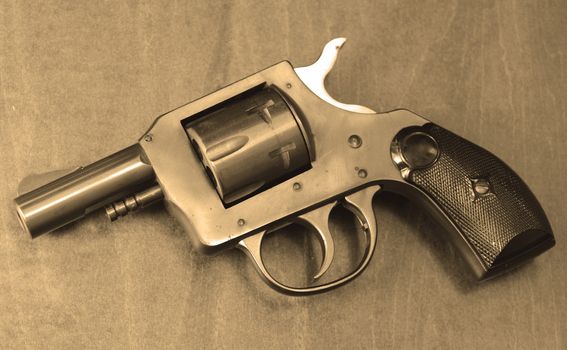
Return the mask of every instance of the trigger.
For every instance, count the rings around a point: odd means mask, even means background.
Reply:
[[[314,275],[313,279],[316,280],[326,273],[332,263],[334,256],[334,242],[329,229],[329,218],[331,210],[338,204],[336,203],[331,203],[304,214],[298,217],[298,223],[313,227],[316,231],[322,247],[322,262],[318,272]]]

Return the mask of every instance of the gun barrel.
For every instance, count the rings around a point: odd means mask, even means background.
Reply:
[[[141,148],[137,143],[85,167],[80,168],[73,172],[47,184],[21,195],[15,199],[18,215],[23,228],[34,238],[40,235],[54,230],[79,219],[87,214],[112,202],[153,185],[155,181],[155,174],[152,167],[146,159]]]

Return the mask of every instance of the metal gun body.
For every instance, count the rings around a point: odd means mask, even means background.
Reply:
[[[247,253],[266,282],[278,291],[293,294],[310,294],[335,288],[357,277],[371,260],[377,241],[377,227],[372,205],[373,196],[381,190],[394,191],[416,200],[444,225],[447,235],[479,280],[485,279],[516,266],[553,246],[555,241],[548,222],[537,200],[518,176],[494,155],[407,110],[399,110],[378,114],[366,107],[337,102],[325,91],[324,82],[345,39],[338,38],[328,43],[318,61],[311,66],[294,69],[289,62],[284,61],[158,117],[136,144],[104,159],[18,197],[15,201],[22,226],[34,237],[67,224],[102,206],[112,220],[162,199],[167,209],[181,224],[198,250],[208,254],[236,247]],[[276,280],[263,263],[261,247],[265,235],[291,223],[306,225],[318,233],[323,249],[323,259],[314,280],[325,274],[333,261],[334,245],[328,224],[331,210],[338,204],[350,210],[359,221],[366,240],[366,248],[358,265],[351,273],[327,283],[298,287],[286,285]]]
[[[407,125],[424,124],[425,120],[408,111],[398,111],[379,116],[368,114],[357,114],[338,109],[326,103],[313,94],[297,77],[289,63],[283,62],[162,116],[158,119],[146,134],[151,134],[151,142],[140,142],[165,192],[168,208],[181,222],[192,238],[196,247],[204,252],[215,252],[227,246],[233,246],[246,236],[274,226],[281,226],[282,221],[332,201],[341,196],[384,179],[403,180],[395,167],[384,167],[380,164],[392,164],[390,153],[390,141],[399,130]],[[191,123],[191,118],[223,101],[229,100],[260,86],[276,86],[298,105],[294,108],[306,117],[304,125],[308,130],[314,158],[310,163],[312,168],[254,195],[227,208],[207,176],[198,156],[188,144],[188,137],[184,129],[178,126]],[[348,140],[351,135],[357,135],[364,141],[360,148],[350,147]],[[391,137],[375,137],[377,132]],[[250,164],[242,163],[240,167],[247,168]],[[175,157],[165,156],[175,151]],[[233,135],[239,135],[236,129]],[[273,150],[266,149],[265,154]]]

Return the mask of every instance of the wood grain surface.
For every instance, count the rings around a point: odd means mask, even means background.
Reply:
[[[567,1],[231,1],[1,1],[0,11],[0,347],[10,349],[178,349],[183,348],[264,349],[567,349],[567,180],[567,98]],[[328,82],[329,91],[341,101],[366,105],[381,112],[406,107],[494,152],[519,173],[540,200],[556,233],[557,246],[531,263],[503,277],[481,284],[475,283],[452,248],[440,236],[441,228],[416,205],[400,197],[381,194],[374,204],[379,227],[379,245],[371,265],[362,276],[349,285],[326,294],[303,298],[281,296],[264,285],[245,256],[233,250],[210,258],[197,253],[178,224],[158,206],[110,224],[100,211],[77,224],[33,241],[20,230],[12,201],[20,179],[30,174],[87,164],[135,142],[156,116],[285,58],[295,65],[311,64],[326,41],[340,35],[349,39]],[[293,242],[281,245],[304,249]]]

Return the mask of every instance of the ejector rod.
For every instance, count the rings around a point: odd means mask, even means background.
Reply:
[[[81,218],[87,214],[112,202],[149,187],[155,184],[155,174],[153,168],[145,158],[139,144],[135,144],[85,167],[80,168],[73,172],[47,184],[19,196],[15,200],[20,221],[25,230],[29,232],[33,238],[56,229]]]

